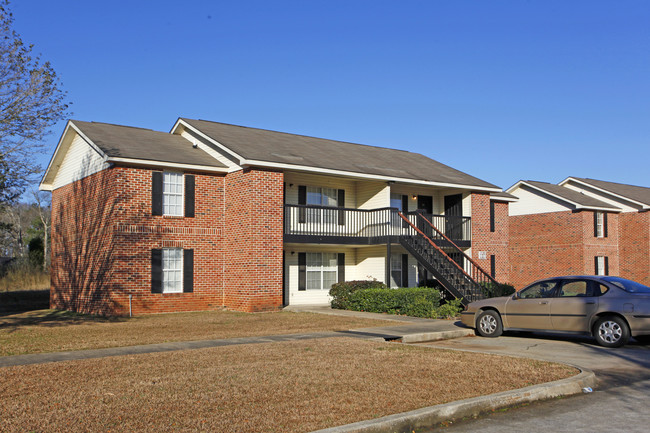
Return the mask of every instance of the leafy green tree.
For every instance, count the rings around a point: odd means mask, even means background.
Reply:
[[[40,57],[32,55],[33,45],[25,44],[18,33],[13,29],[14,18],[9,8],[9,0],[0,0],[0,184],[0,204],[9,202],[17,198],[42,169],[33,155],[44,150],[45,145],[43,140],[54,124],[70,115],[66,101],[66,93],[62,91],[60,82],[50,63],[41,61]]]

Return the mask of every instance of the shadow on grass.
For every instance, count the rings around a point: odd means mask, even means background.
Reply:
[[[9,332],[14,332],[25,326],[60,327],[64,326],[94,323],[112,323],[125,322],[131,320],[131,318],[120,316],[102,316],[78,313],[69,311],[55,310],[37,310],[21,313],[0,313],[0,330],[9,330]]]

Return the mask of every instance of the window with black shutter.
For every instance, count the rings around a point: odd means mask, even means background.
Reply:
[[[185,217],[195,217],[195,175],[185,175]]]

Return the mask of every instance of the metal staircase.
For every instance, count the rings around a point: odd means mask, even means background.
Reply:
[[[467,255],[453,242],[441,232],[428,220],[418,213],[416,217],[417,224],[413,224],[403,213],[399,212],[399,216],[411,227],[410,233],[416,233],[398,237],[400,244],[423,266],[436,278],[449,293],[461,300],[462,305],[466,305],[470,302],[484,298],[484,286],[498,284],[495,280]],[[460,265],[438,245],[432,241],[432,237],[438,239],[443,238],[455,254],[464,258],[464,266]]]

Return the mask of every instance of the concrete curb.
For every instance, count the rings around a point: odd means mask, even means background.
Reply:
[[[452,402],[370,420],[321,430],[311,433],[403,433],[432,428],[445,421],[472,416],[498,409],[520,404],[563,396],[567,396],[581,393],[583,388],[596,386],[596,376],[591,370],[580,368],[581,372],[577,375],[570,378],[514,390]]]
[[[438,331],[425,333],[407,334],[402,337],[402,343],[418,343],[422,342],[435,341],[459,338],[467,336],[474,336],[474,330],[469,328],[465,329],[461,328],[456,330],[442,331]]]

